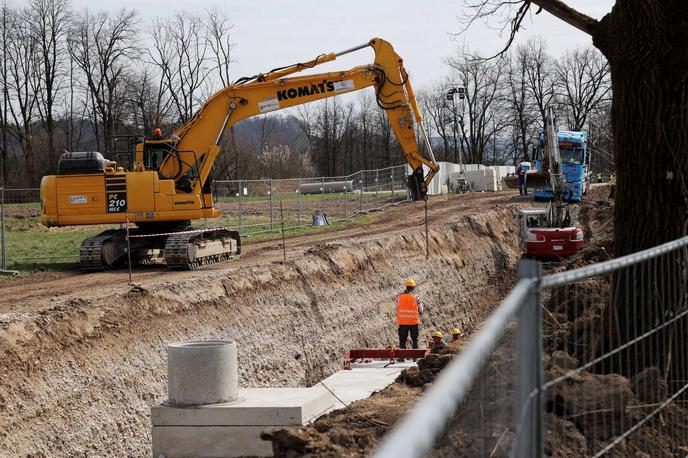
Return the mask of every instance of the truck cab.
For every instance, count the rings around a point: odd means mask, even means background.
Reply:
[[[591,185],[592,173],[590,170],[590,153],[587,146],[588,133],[583,131],[559,131],[558,135],[559,147],[561,158],[562,169],[568,185],[567,192],[564,198],[570,202],[580,202],[583,196],[588,193]],[[550,186],[535,188],[533,193],[535,200],[548,201],[552,199],[552,190]],[[539,142],[538,154],[541,159],[544,149],[544,134],[541,134]],[[541,160],[537,160],[537,169],[541,169]]]

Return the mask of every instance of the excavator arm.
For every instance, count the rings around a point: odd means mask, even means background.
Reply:
[[[562,163],[559,145],[557,120],[554,111],[553,107],[548,107],[547,111],[545,131],[545,152],[548,163],[549,183],[552,188],[553,194],[550,209],[550,216],[552,227],[567,227],[570,223],[570,218],[568,215],[565,194],[567,186],[567,182],[562,170]]]
[[[173,179],[179,184],[183,180],[191,192],[200,193],[208,179],[214,162],[220,152],[220,145],[223,133],[233,125],[246,118],[339,95],[374,86],[377,104],[388,115],[392,129],[401,147],[405,159],[414,172],[409,176],[409,187],[414,201],[425,198],[429,184],[439,169],[432,153],[431,146],[420,122],[422,118],[402,60],[387,41],[374,37],[369,43],[338,53],[324,54],[311,61],[273,70],[267,73],[241,79],[213,95],[199,110],[192,119],[176,131],[169,140],[162,141],[170,146],[169,152],[162,161],[158,170],[161,178]],[[371,46],[376,54],[373,64],[359,66],[343,71],[297,76],[291,75],[335,59],[339,56],[362,49]],[[425,158],[420,154],[416,128],[421,131],[430,158]],[[424,174],[423,165],[427,166],[428,173]]]

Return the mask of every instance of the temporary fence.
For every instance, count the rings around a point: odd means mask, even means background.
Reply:
[[[334,222],[403,201],[408,200],[406,170],[403,165],[384,169],[360,171],[346,176],[262,180],[246,180],[214,181],[213,186],[213,194],[216,201],[216,207],[226,215],[219,220],[222,225],[236,227],[244,237],[280,230],[280,202],[285,226],[289,230],[316,226],[319,221]]]
[[[688,447],[688,237],[635,254],[542,277],[539,263],[527,259],[519,264],[519,282],[487,320],[458,358],[448,365],[409,414],[386,436],[375,457],[464,456],[476,457],[605,456],[687,456]]]
[[[18,272],[11,270],[9,270],[7,266],[7,247],[5,233],[5,220],[4,216],[5,202],[5,188],[0,188],[0,275],[14,275]]]
[[[243,237],[253,237],[264,234],[307,229],[321,224],[325,225],[338,222],[408,200],[406,167],[402,166],[360,171],[347,176],[282,179],[242,180],[216,180],[211,184],[216,207],[223,215],[217,220],[206,220],[199,223],[203,226],[215,226],[230,227],[240,232]],[[40,212],[40,194],[38,188],[14,189],[0,189],[0,235],[1,259],[0,270],[23,264],[39,264],[78,261],[79,242],[103,229],[84,227],[72,231],[68,228],[42,232],[39,237],[43,242],[48,238],[53,249],[48,253],[40,249],[35,232]]]

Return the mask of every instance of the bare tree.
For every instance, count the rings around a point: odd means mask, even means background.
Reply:
[[[370,155],[372,143],[372,118],[375,109],[373,103],[373,97],[371,97],[369,91],[362,91],[358,98],[359,106],[358,121],[360,132],[360,154],[362,158],[361,167],[364,171],[371,166]]]
[[[539,112],[535,109],[529,88],[530,76],[529,71],[532,72],[529,48],[521,45],[509,58],[507,76],[507,89],[505,95],[505,100],[508,114],[507,118],[511,132],[514,163],[520,158],[525,161],[530,160],[529,154],[534,138]]]
[[[442,142],[442,155],[439,150],[435,153],[436,157],[446,160],[451,160],[449,155],[453,148],[456,157],[456,145],[457,139],[454,135],[453,122],[451,109],[447,103],[447,88],[451,84],[448,82],[441,82],[424,91],[419,91],[418,96],[420,104],[424,112],[425,117],[429,126],[428,132],[437,134]]]
[[[7,2],[3,2],[0,6],[0,26],[2,29],[0,33],[0,46],[2,46],[0,61],[0,78],[2,86],[2,106],[0,110],[0,160],[2,164],[0,177],[2,178],[2,185],[7,187],[8,181],[8,163],[9,153],[8,149],[9,109],[9,63],[10,29],[16,25],[16,21],[15,12],[8,6]]]
[[[19,12],[12,23],[12,28],[8,35],[8,94],[13,103],[8,104],[13,121],[12,128],[12,134],[20,144],[27,183],[31,183],[37,178],[35,168],[35,160],[33,152],[33,142],[34,126],[36,119],[36,107],[38,103],[38,93],[40,89],[40,79],[37,73],[40,63],[38,43],[28,24],[29,18],[25,10]]]
[[[113,16],[106,13],[95,15],[86,12],[78,18],[70,35],[72,57],[85,77],[87,95],[90,100],[96,127],[96,140],[99,150],[109,151],[108,139],[116,133],[116,125],[119,120],[124,102],[123,98],[126,73],[136,52],[136,11],[122,9]],[[98,136],[98,123],[102,129],[102,136]]]
[[[395,152],[394,148],[392,128],[389,117],[387,115],[383,110],[375,110],[375,130],[377,142],[377,148],[379,153],[378,160],[376,167],[387,167],[391,165],[395,162]]]
[[[528,90],[535,104],[540,116],[540,128],[544,129],[545,123],[545,119],[547,107],[554,103],[556,97],[555,84],[556,73],[554,69],[554,62],[551,56],[547,53],[546,44],[542,37],[539,36],[530,38],[525,45],[519,48],[518,53],[524,53],[526,78]]]
[[[64,67],[67,59],[66,46],[66,37],[68,32],[70,17],[69,0],[30,0],[28,8],[29,22],[32,33],[37,39],[40,69],[41,87],[37,106],[43,126],[46,132],[48,140],[48,163],[51,168],[55,167],[56,159],[55,130],[56,104],[65,74]]]
[[[201,102],[202,90],[210,75],[212,67],[209,61],[209,51],[210,45],[201,16],[184,13],[177,13],[174,17],[166,21],[156,21],[153,25],[152,30],[153,48],[148,51],[152,62],[159,70],[163,76],[165,84],[178,114],[178,123],[184,123],[190,119]]]
[[[567,52],[556,62],[556,71],[557,77],[556,84],[559,100],[565,105],[569,128],[573,130],[582,130],[586,124],[589,115],[608,99],[611,89],[609,78],[609,65],[605,57],[598,51],[591,47],[586,47]]]
[[[311,152],[315,161],[315,165],[321,173],[332,176],[337,174],[337,157],[340,151],[340,145],[344,128],[343,121],[344,111],[338,99],[326,99],[317,103],[314,110],[307,107],[299,109],[297,118],[299,126],[306,137]]]
[[[131,110],[133,114],[133,123],[134,131],[138,133],[150,133],[156,128],[165,125],[168,121],[170,113],[172,109],[172,100],[167,91],[167,89],[160,77],[156,77],[152,69],[146,67],[139,73],[127,78],[127,83],[129,96],[132,103]]]
[[[207,32],[207,39],[212,53],[215,69],[222,85],[226,86],[230,84],[230,63],[232,63],[231,54],[233,47],[230,34],[232,27],[227,14],[216,7],[206,11],[205,25]]]
[[[505,77],[505,63],[504,59],[490,60],[485,60],[476,55],[463,52],[459,56],[448,59],[447,63],[456,72],[452,77],[455,84],[466,89],[465,107],[467,111],[460,122],[461,138],[465,145],[466,160],[475,163],[482,163],[484,158],[487,145],[493,135],[497,135],[505,126],[505,121],[500,115],[501,94]]]
[[[344,128],[342,144],[343,166],[342,170],[344,175],[348,175],[351,171],[356,140],[358,128],[356,121],[355,104],[351,102],[343,108],[344,120]]]

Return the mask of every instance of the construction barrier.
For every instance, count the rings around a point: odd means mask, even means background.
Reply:
[[[447,366],[416,405],[385,438],[374,456],[378,458],[405,458],[427,456],[541,457],[555,452],[580,456],[685,456],[688,381],[688,236],[638,253],[576,269],[542,277],[540,263],[529,259],[519,263],[519,282],[477,332],[463,352]]]

